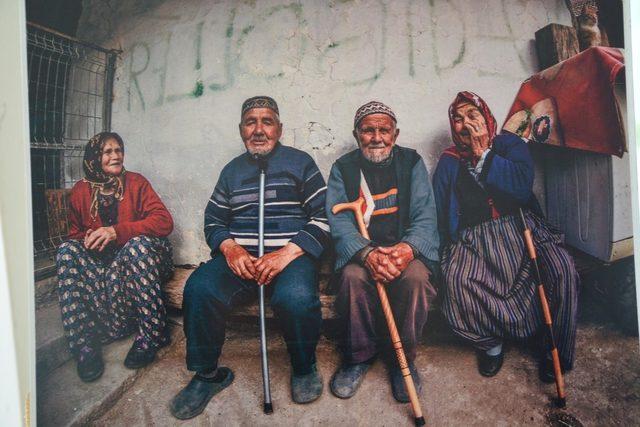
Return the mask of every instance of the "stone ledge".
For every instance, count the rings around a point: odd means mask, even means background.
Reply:
[[[58,300],[57,289],[58,284],[57,281],[57,277],[54,272],[52,276],[39,280],[35,281],[35,296],[36,308],[43,306],[45,306]]]
[[[123,362],[133,341],[131,337],[106,346],[103,350],[103,357],[105,364],[105,371],[102,377],[95,382],[87,383],[81,381],[76,372],[76,364],[74,360],[69,360],[61,366],[38,380],[37,395],[37,426],[65,426],[88,425],[104,414],[115,405],[123,394],[134,384],[138,377],[152,366],[137,370],[131,370],[123,366]],[[176,328],[172,328],[173,344],[158,351],[157,359],[160,359],[177,345],[176,340]]]
[[[36,311],[36,370],[38,378],[45,375],[66,362],[71,358],[63,328],[60,311],[58,304],[54,302],[47,305],[38,307]]]

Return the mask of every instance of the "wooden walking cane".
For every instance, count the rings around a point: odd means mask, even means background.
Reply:
[[[414,414],[416,426],[423,426],[425,422],[412,377],[410,372],[401,341],[395,322],[385,289],[382,283],[376,281],[376,286],[380,300],[382,309],[387,323],[393,345],[404,380]],[[363,208],[366,203],[365,198],[361,196],[353,202],[336,204],[331,210],[334,215],[344,211],[352,211],[354,215],[359,228],[359,232],[367,239],[371,239],[364,221]],[[396,208],[375,210],[373,215],[379,215],[392,212],[398,209]],[[383,198],[390,194],[397,193],[397,189],[381,195],[372,196],[374,200]]]
[[[558,398],[555,405],[563,409],[566,405],[566,396],[564,388],[564,381],[561,368],[558,351],[556,345],[553,330],[552,318],[543,282],[542,282],[531,230],[527,226],[522,209],[520,207],[519,211],[524,229],[524,238],[527,249],[534,266],[535,276],[538,284],[537,287],[545,323],[547,327],[547,333],[550,340],[551,352],[553,364],[555,380]]]

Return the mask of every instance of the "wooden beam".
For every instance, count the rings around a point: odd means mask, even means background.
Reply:
[[[536,43],[536,48],[540,70],[548,68],[579,53],[579,45],[575,28],[568,26],[557,24],[549,24],[535,33]]]

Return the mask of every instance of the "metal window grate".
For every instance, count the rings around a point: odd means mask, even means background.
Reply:
[[[34,24],[28,24],[27,33],[30,133],[35,271],[37,277],[42,277],[52,273],[55,269],[54,251],[65,238],[68,231],[67,214],[69,189],[82,177],[82,159],[86,141],[100,131],[110,130],[112,84],[117,52],[86,43]]]

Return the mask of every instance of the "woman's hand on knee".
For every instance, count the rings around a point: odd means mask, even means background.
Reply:
[[[100,252],[112,241],[114,241],[118,238],[114,227],[110,226],[108,227],[101,227],[95,230],[87,230],[84,240],[84,245],[86,249],[92,250],[96,250]]]

